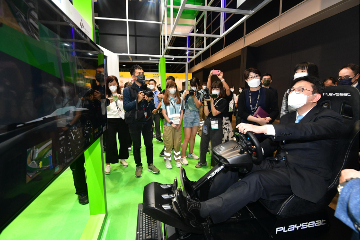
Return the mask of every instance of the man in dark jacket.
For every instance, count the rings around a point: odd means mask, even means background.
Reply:
[[[123,90],[123,103],[125,112],[125,121],[128,122],[130,135],[133,142],[133,153],[136,165],[135,177],[142,177],[142,167],[140,150],[141,144],[141,132],[143,136],[146,149],[146,153],[148,166],[148,170],[154,173],[159,173],[160,171],[153,164],[153,154],[152,131],[152,112],[155,108],[153,97],[149,97],[144,92],[153,93],[146,85],[144,80],[146,80],[139,75],[144,75],[143,69],[138,65],[134,65],[130,71],[131,75],[134,80],[134,83]]]
[[[240,132],[245,133],[249,131],[256,133],[263,133],[272,136],[261,143],[265,157],[271,156],[276,149],[279,157],[278,161],[265,159],[260,165],[254,165],[253,170],[239,181],[238,173],[229,171],[225,173],[220,173],[214,180],[209,192],[209,200],[200,203],[192,200],[186,200],[180,196],[177,200],[184,206],[181,210],[197,220],[190,223],[193,227],[198,227],[203,218],[210,217],[214,223],[223,222],[249,203],[254,202],[261,198],[271,200],[283,199],[293,194],[299,197],[315,203],[321,199],[325,193],[332,175],[331,166],[337,139],[341,133],[342,117],[335,112],[317,105],[324,87],[319,80],[306,77],[302,77],[295,81],[289,96],[289,104],[298,110],[281,117],[280,124],[259,126],[241,123],[237,126]]]

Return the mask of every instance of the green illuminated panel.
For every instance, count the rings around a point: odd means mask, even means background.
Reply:
[[[199,11],[191,10],[184,9],[181,16],[182,19],[195,19],[198,14]],[[205,5],[205,4],[204,0],[187,0],[186,4],[199,5]],[[180,0],[173,0],[173,5],[176,6],[180,6],[181,2]],[[178,9],[173,9],[173,14],[174,18],[175,18],[178,12]],[[170,16],[170,8],[167,8],[167,14],[169,18]],[[168,0],[168,6],[170,6],[170,0]]]

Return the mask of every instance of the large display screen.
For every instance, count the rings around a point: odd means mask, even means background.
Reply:
[[[104,89],[104,77],[103,68],[97,67],[104,62],[103,53],[87,36],[50,1],[42,0],[0,0],[0,232],[4,229],[17,215],[102,134],[106,127],[106,113],[103,99]]]

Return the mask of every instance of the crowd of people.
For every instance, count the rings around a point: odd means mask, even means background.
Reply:
[[[189,81],[190,90],[180,90],[172,76],[166,78],[166,87],[163,91],[154,79],[145,80],[144,72],[141,66],[135,64],[130,71],[133,81],[126,83],[122,89],[116,76],[108,76],[105,85],[108,125],[108,130],[106,136],[107,148],[105,173],[110,174],[111,169],[110,164],[119,163],[125,167],[128,166],[129,150],[132,150],[136,166],[135,177],[141,177],[143,168],[140,154],[142,133],[144,142],[148,166],[148,170],[156,174],[161,171],[153,164],[154,157],[153,148],[153,138],[165,145],[159,155],[163,158],[165,167],[170,170],[175,162],[176,167],[189,164],[188,159],[199,160],[195,167],[200,168],[207,165],[206,157],[211,151],[212,147],[233,138],[232,118],[235,117],[237,126],[241,123],[249,123],[261,126],[271,124],[278,118],[296,109],[307,102],[307,98],[302,98],[302,94],[297,94],[288,90],[283,96],[280,111],[278,105],[278,91],[271,86],[273,79],[270,73],[261,74],[257,68],[249,68],[244,71],[244,78],[247,86],[239,89],[239,95],[234,93],[234,87],[229,87],[222,71],[210,71],[207,81],[202,83],[195,77]],[[347,64],[339,69],[338,81],[332,77],[326,78],[322,81],[324,86],[349,85],[359,90],[359,66],[354,64]],[[318,66],[313,63],[309,62],[303,62],[296,65],[294,69],[294,80],[307,76],[319,80]],[[200,144],[200,156],[194,155],[195,139],[197,134],[201,137]],[[267,138],[267,134],[262,133],[254,135],[261,141]],[[212,156],[210,165],[213,166],[217,163]],[[116,134],[121,148],[117,149]],[[161,133],[161,124],[163,120],[163,133]],[[174,155],[172,162],[172,151]]]

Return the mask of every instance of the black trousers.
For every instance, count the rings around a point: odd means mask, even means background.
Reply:
[[[160,123],[160,118],[159,114],[153,114],[152,117],[152,119],[154,123],[155,127],[156,139],[161,139]]]
[[[129,146],[128,139],[129,131],[128,124],[123,119],[119,118],[108,118],[107,142],[106,161],[106,163],[118,163],[120,158],[121,159],[128,159],[129,157],[128,146]],[[118,134],[118,140],[120,144],[120,148],[118,152],[117,147],[117,143],[116,134]]]
[[[86,194],[87,196],[87,186],[85,172],[84,163],[85,165],[85,159],[84,154],[81,154],[70,166],[70,167],[72,171],[75,189],[76,189],[76,194],[80,195],[81,194]]]
[[[285,165],[285,161],[277,162],[264,160],[260,165],[254,165],[252,172],[239,181],[239,177],[238,172],[224,172],[215,177],[214,181],[210,188],[209,195],[209,200],[202,202],[200,213],[202,217],[210,216],[212,220],[215,224],[225,221],[238,211],[244,207],[249,203],[259,200],[260,198],[269,200],[284,199],[292,194],[290,182],[290,175]]]
[[[210,118],[206,118],[204,122],[203,129],[205,125],[207,128],[207,134],[205,134],[203,130],[202,133],[200,147],[200,162],[202,163],[206,163],[206,156],[209,145],[210,140],[212,148],[222,143],[223,134],[222,123],[222,119],[218,119],[219,126],[218,124],[218,129],[211,129],[211,122]],[[211,152],[211,166],[215,166],[216,164],[213,154]]]
[[[148,165],[153,163],[153,145],[152,138],[153,140],[152,129],[152,121],[148,120],[150,121],[144,122],[137,122],[129,124],[129,129],[131,138],[133,142],[133,153],[135,161],[137,167],[142,166],[141,159],[140,149],[141,143],[141,134],[143,135],[144,143],[146,148],[146,152],[147,160]]]

